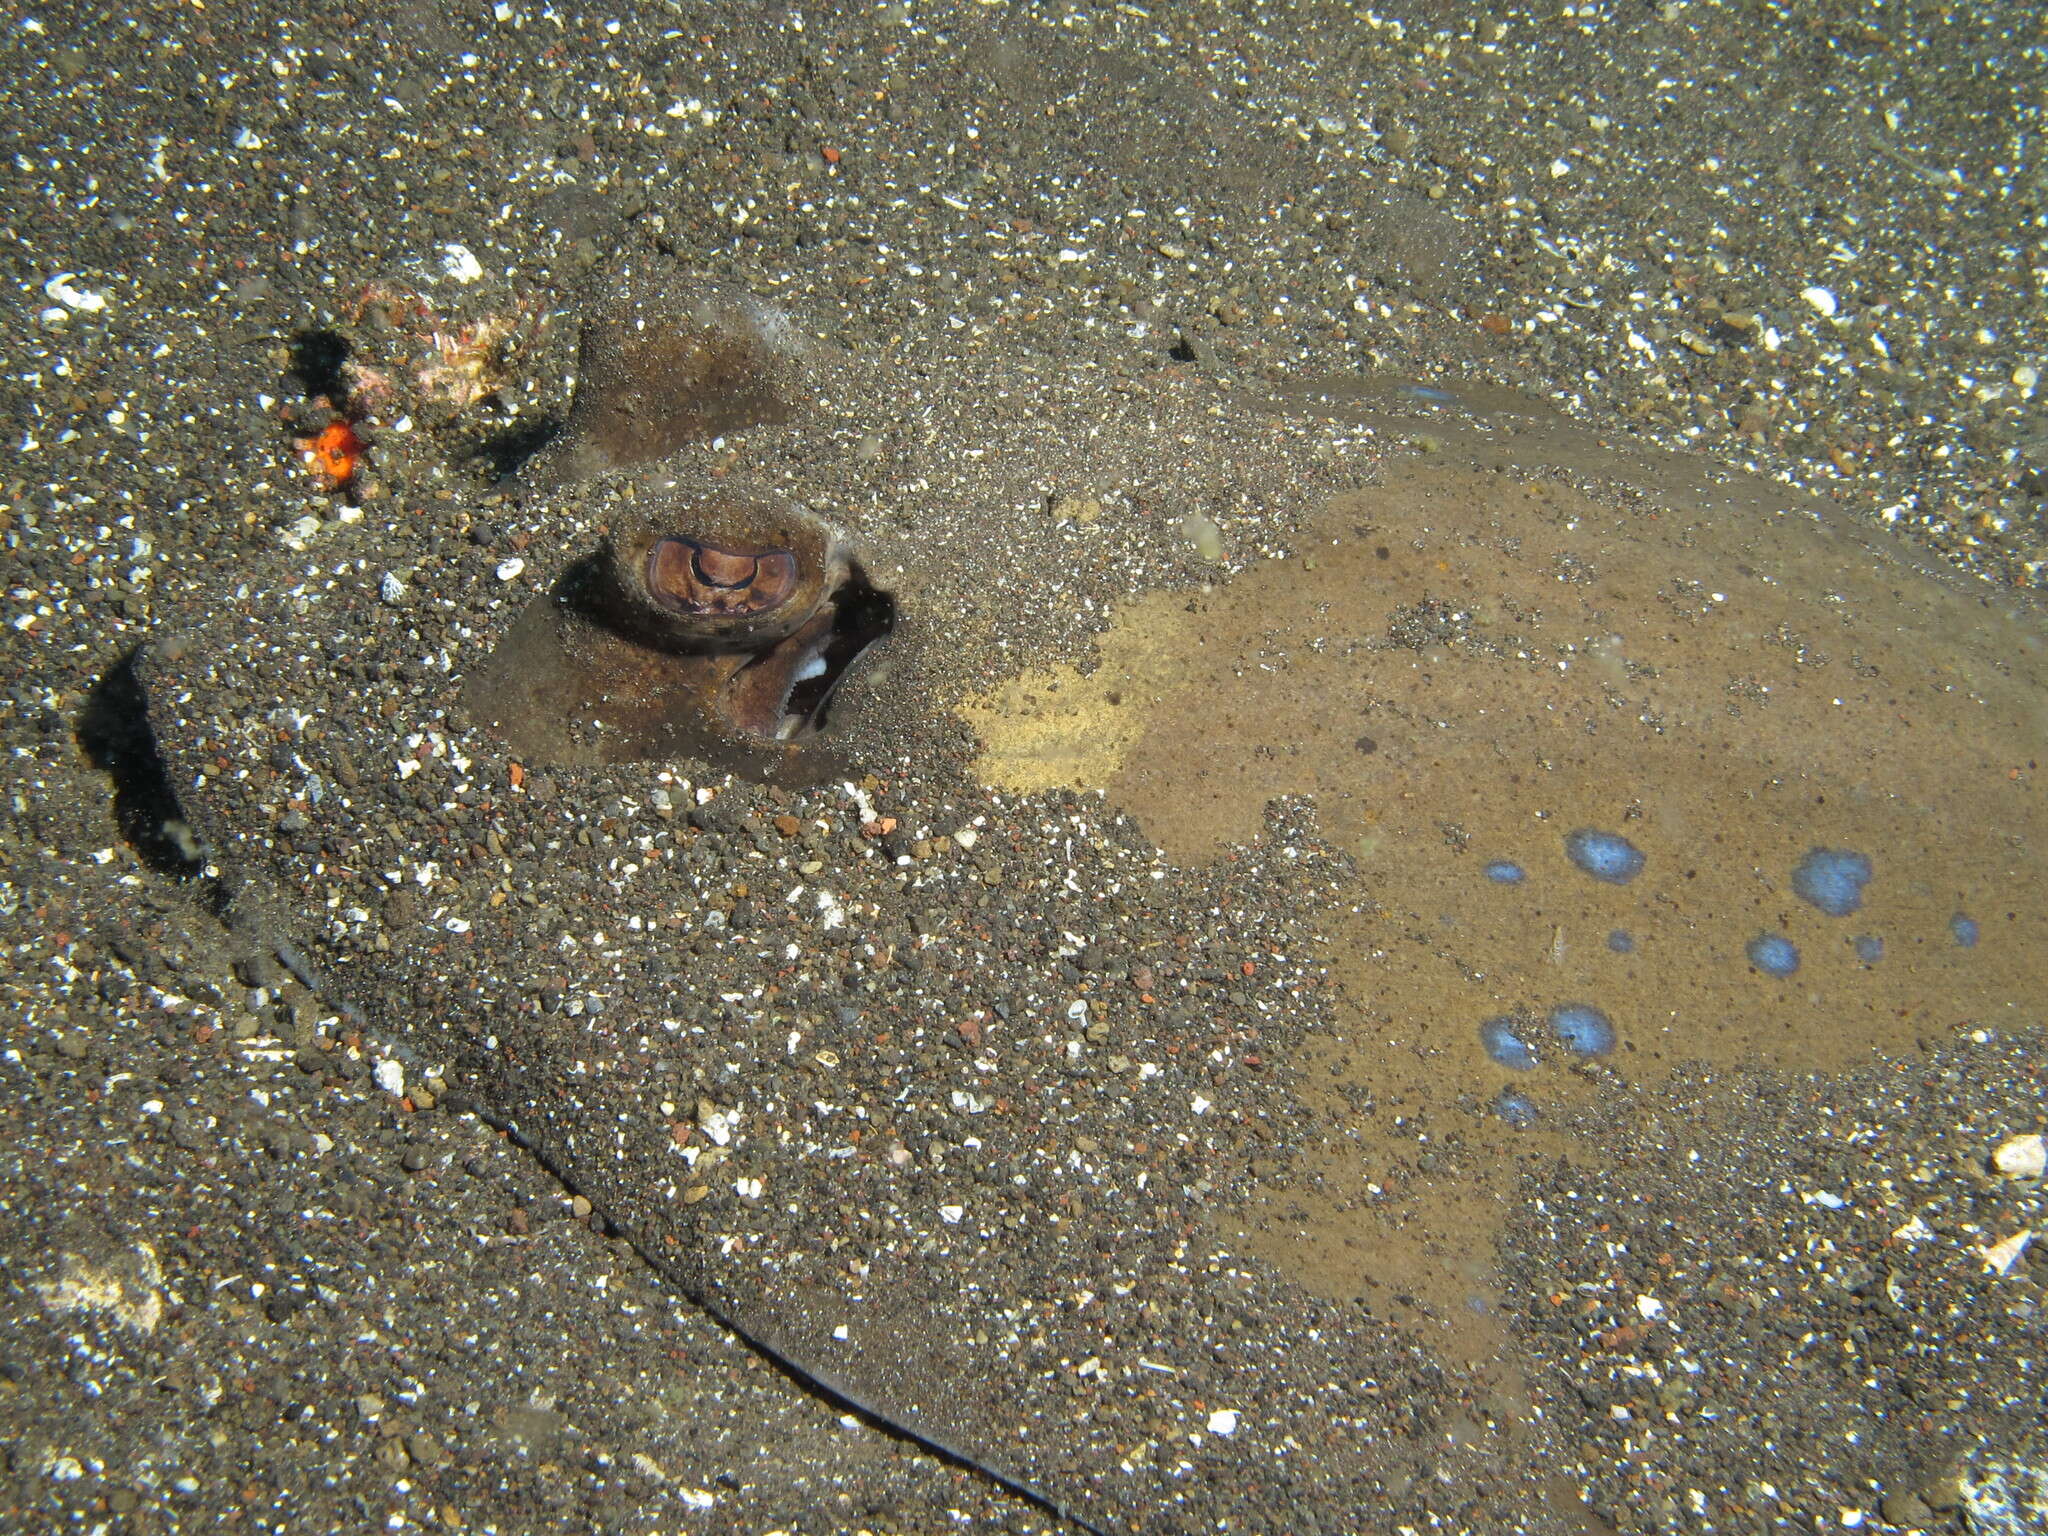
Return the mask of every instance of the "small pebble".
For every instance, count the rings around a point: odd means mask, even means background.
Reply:
[[[1880,1513],[1887,1524],[1903,1528],[1908,1528],[1925,1525],[1932,1519],[1933,1511],[1911,1490],[1886,1494],[1880,1504]]]

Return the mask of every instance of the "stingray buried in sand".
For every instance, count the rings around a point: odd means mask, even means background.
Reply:
[[[362,544],[260,554],[141,667],[171,778],[256,935],[295,942],[362,1013],[388,1078],[467,1100],[522,1136],[679,1286],[815,1382],[1106,1531],[1426,1529],[1455,1481],[1470,1529],[1572,1530],[1514,1460],[1580,1402],[1567,1391],[1532,1422],[1527,1388],[1432,1356],[1362,1302],[1387,1257],[1358,1219],[1383,1193],[1346,1182],[1395,1170],[1403,1199],[1427,1197],[1417,1148],[1458,1176],[1496,1133],[1483,1104],[1508,1071],[1481,1053],[1482,1021],[1506,1015],[1596,1047],[1523,1074],[1540,1126],[1498,1133],[1511,1159],[1558,1122],[1566,1088],[1620,1093],[1607,1062],[1645,1071],[1653,996],[1683,1025],[1721,1003],[1803,1023],[1974,976],[1990,1004],[2036,942],[2036,812],[2013,760],[2043,697],[2032,617],[1992,613],[1896,560],[1795,517],[1701,516],[1689,486],[1652,511],[1493,473],[1411,466],[1365,489],[1369,437],[1259,414],[1209,380],[1162,369],[1089,395],[1060,359],[964,354],[892,363],[880,409],[844,368],[795,423],[650,408],[668,454],[586,450],[572,428],[519,512],[533,550],[563,551],[540,594],[493,575],[495,556],[405,522]],[[1316,543],[1205,593],[1154,596],[1171,622],[1110,630],[1095,673],[1034,678],[974,717],[986,740],[1055,763],[1053,786],[1012,798],[976,786],[943,708],[1048,649],[1047,627],[1082,628],[1068,571],[1118,559],[1169,521],[1114,514],[1060,542],[1044,494],[1052,487],[1129,485],[1142,472],[1146,504]],[[1883,969],[1827,961],[1864,930],[1774,889],[1810,848],[1872,852],[1864,917],[1893,941]],[[1568,859],[1576,828],[1623,834],[1649,861],[1631,884],[1604,884]],[[1766,926],[1806,942],[1798,996],[1733,958]],[[949,625],[943,657],[908,629],[875,647],[885,586]],[[701,326],[687,291],[642,278],[638,326]],[[731,782],[704,761],[728,746],[789,770],[799,785]],[[917,443],[920,387],[976,402],[973,418]],[[1951,901],[1986,918],[1981,949],[1938,948]],[[917,541],[940,505],[972,506],[976,540]],[[1067,787],[1080,777],[1140,806],[1144,832]],[[1230,857],[1173,869],[1150,839],[1195,850],[1228,836]],[[858,533],[860,561],[792,508],[801,502]],[[1075,764],[1065,702],[1113,762]],[[1358,995],[1317,939],[1343,917]],[[858,469],[856,445],[894,427],[900,459]],[[403,561],[413,605],[380,599],[378,563]],[[1394,1123],[1322,1173],[1315,1147]],[[1284,801],[1307,788],[1348,859]],[[841,783],[802,785],[822,751],[856,765]],[[1644,941],[1631,959],[1583,940],[1626,926]],[[811,666],[850,661],[818,716]],[[1924,756],[1888,741],[1902,717],[1930,738]],[[1481,876],[1485,859],[1526,870],[1520,885]],[[1872,1444],[1906,1431],[1868,1416]],[[1329,1239],[1304,1258],[1283,1235]]]

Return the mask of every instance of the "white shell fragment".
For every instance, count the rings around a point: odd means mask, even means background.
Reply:
[[[452,243],[440,247],[440,263],[443,274],[454,281],[465,285],[474,283],[484,277],[484,269],[474,253],[464,244]]]
[[[2048,1169],[2048,1141],[2040,1132],[2010,1137],[1998,1146],[1991,1158],[1992,1168],[2006,1177],[2018,1179],[2037,1179]]]
[[[75,284],[76,273],[62,271],[49,279],[43,285],[44,293],[72,313],[97,313],[106,309],[108,301],[104,293],[80,288]]]
[[[1830,289],[1815,285],[1804,288],[1802,296],[1815,311],[1826,318],[1834,318],[1838,312],[1839,306],[1837,298]]]
[[[1996,1243],[1980,1247],[1979,1252],[1986,1267],[1990,1272],[2000,1276],[2008,1275],[2019,1262],[2033,1235],[2031,1229],[2024,1229]]]
[[[722,1147],[730,1144],[739,1116],[736,1110],[721,1107],[706,1099],[699,1099],[696,1111],[697,1126],[714,1145]]]

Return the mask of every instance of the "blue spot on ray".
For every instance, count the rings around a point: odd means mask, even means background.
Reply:
[[[1610,951],[1619,954],[1630,954],[1635,951],[1636,943],[1632,934],[1622,929],[1616,929],[1611,931],[1607,937],[1606,943]]]
[[[1578,829],[1565,836],[1566,855],[1575,866],[1595,878],[1608,883],[1625,884],[1634,879],[1645,866],[1646,856],[1626,839],[1616,834],[1590,829]]]
[[[1550,1012],[1548,1021],[1553,1034],[1569,1053],[1581,1057],[1595,1057],[1608,1054],[1616,1045],[1617,1033],[1609,1017],[1600,1009],[1589,1004],[1559,1005]]]
[[[1861,907],[1863,886],[1872,878],[1873,868],[1868,857],[1855,851],[1817,847],[1809,851],[1793,870],[1791,879],[1794,892],[1804,900],[1830,916],[1846,916]]]
[[[1949,923],[1950,931],[1957,945],[1964,948],[1975,948],[1980,936],[1979,926],[1975,920],[1963,914],[1957,913]]]
[[[1521,883],[1526,878],[1526,872],[1518,863],[1503,859],[1489,862],[1484,868],[1485,877],[1494,883],[1512,885]]]
[[[1768,975],[1781,978],[1790,976],[1799,969],[1800,959],[1797,947],[1790,939],[1778,934],[1764,934],[1752,939],[1746,947],[1747,958],[1754,967]]]
[[[1525,1127],[1534,1122],[1538,1114],[1537,1106],[1528,1096],[1513,1088],[1504,1088],[1493,1101],[1494,1112],[1509,1125],[1517,1129]]]
[[[1858,960],[1866,966],[1874,965],[1883,958],[1885,947],[1882,938],[1870,935],[1861,935],[1854,939],[1853,944]]]
[[[1487,1055],[1498,1064],[1520,1072],[1536,1067],[1538,1058],[1532,1044],[1526,1039],[1522,1022],[1511,1016],[1500,1016],[1486,1020],[1480,1025],[1479,1036]]]

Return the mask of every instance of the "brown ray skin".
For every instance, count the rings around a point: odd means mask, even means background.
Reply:
[[[780,311],[738,290],[676,281],[675,272],[634,268],[595,301],[579,340],[576,392],[560,435],[529,471],[529,483],[556,485],[658,462],[686,444],[789,420],[809,393],[800,342]]]

